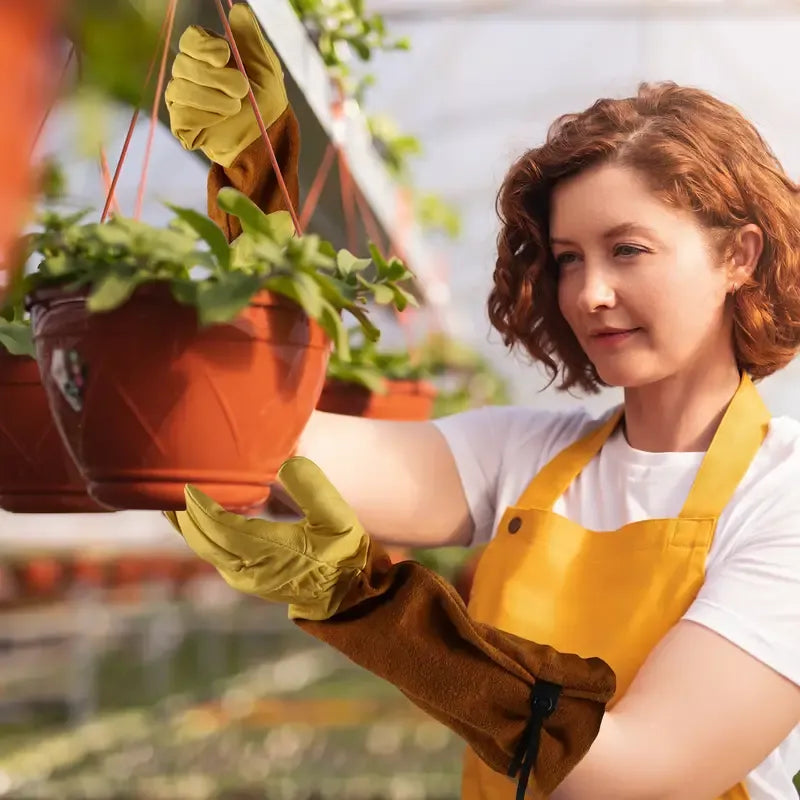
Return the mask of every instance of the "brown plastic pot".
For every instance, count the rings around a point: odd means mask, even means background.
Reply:
[[[88,313],[83,296],[50,289],[30,298],[37,354],[52,413],[74,458],[80,466],[92,496],[114,508],[167,510],[184,508],[184,485],[191,482],[230,510],[246,509],[264,503],[281,462],[291,453],[319,398],[327,365],[329,342],[321,328],[302,313],[300,307],[281,297],[262,292],[234,322],[199,329],[194,308],[177,304],[166,285],[149,285],[138,290],[125,305],[109,313]]]
[[[107,511],[88,495],[85,483],[62,441],[49,409],[46,393],[42,386],[37,362],[28,356],[12,356],[4,349],[0,349],[0,508],[16,513],[59,513]]]
[[[408,421],[422,421],[430,419],[436,394],[435,386],[425,381],[393,380],[387,381],[387,394],[374,393],[359,384],[330,379],[325,384],[316,409],[333,413],[377,419]]]
[[[13,570],[24,597],[32,598],[54,597],[63,587],[65,572],[63,564],[55,558],[42,557],[31,559],[15,565]]]

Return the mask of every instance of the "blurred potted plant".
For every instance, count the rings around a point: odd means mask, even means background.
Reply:
[[[408,353],[400,351],[379,351],[374,342],[364,338],[357,329],[351,336],[351,358],[345,361],[333,354],[329,363],[327,378],[316,409],[346,415],[388,420],[419,421],[430,419],[436,394],[435,388],[427,379],[428,373],[423,365],[415,362]]]
[[[176,218],[166,230],[117,216],[102,224],[81,222],[82,216],[45,215],[43,231],[30,236],[30,249],[44,257],[37,270],[26,278],[36,352],[50,407],[65,442],[87,480],[90,495],[113,508],[170,509],[183,507],[183,485],[192,482],[230,508],[241,510],[263,505],[278,467],[291,452],[320,395],[331,345],[343,360],[350,356],[341,312],[350,312],[370,339],[380,336],[363,307],[368,299],[402,308],[413,298],[400,285],[412,275],[401,262],[377,262],[370,281],[361,275],[370,263],[311,235],[295,236],[289,213],[281,211],[266,215],[240,192],[228,187],[219,192],[218,205],[241,222],[243,232],[232,244],[209,218],[194,211],[171,206]]]
[[[35,600],[52,599],[64,588],[65,572],[64,566],[60,560],[54,557],[43,555],[27,557],[21,556],[12,563],[11,567],[14,578],[18,588],[18,598],[24,600]]]

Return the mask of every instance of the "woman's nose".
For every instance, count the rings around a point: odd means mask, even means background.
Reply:
[[[605,271],[601,269],[593,269],[588,267],[583,272],[583,283],[579,292],[578,301],[581,310],[586,313],[591,313],[603,308],[612,308],[615,303],[616,293],[612,283]]]

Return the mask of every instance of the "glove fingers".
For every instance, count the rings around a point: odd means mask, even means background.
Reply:
[[[314,462],[302,457],[294,457],[284,463],[278,473],[278,478],[288,492],[303,512],[308,523],[330,535],[344,534],[358,526],[358,521],[353,511],[347,504],[319,467]]]
[[[173,78],[186,80],[192,83],[218,90],[231,97],[242,99],[247,95],[249,86],[247,79],[237,68],[226,67],[216,68],[210,68],[208,64],[183,53],[178,53],[173,64],[172,73]]]
[[[200,85],[181,78],[173,78],[169,83],[165,92],[165,98],[167,103],[213,113],[225,117],[231,117],[237,114],[242,108],[241,100],[216,89]]]
[[[175,136],[191,149],[198,146],[202,146],[206,137],[205,134],[216,125],[227,119],[213,113],[179,106],[169,105],[170,127]]]
[[[231,56],[229,44],[224,38],[199,26],[190,26],[184,31],[179,41],[179,51],[194,59],[219,68],[226,66]]]
[[[235,3],[229,14],[229,20],[236,44],[249,77],[260,85],[265,86],[270,77],[269,73],[282,81],[282,72],[279,60],[273,49],[267,42],[263,34],[259,23],[249,6],[243,3]]]
[[[273,557],[284,557],[283,552],[288,547],[294,552],[304,552],[303,537],[301,527],[294,523],[274,522],[256,518],[248,518],[227,511],[209,497],[195,487],[187,485],[185,492],[187,511],[194,523],[214,545],[226,552],[234,554],[244,566],[257,562],[262,562]]]
[[[188,511],[167,512],[172,514],[174,520],[173,524],[182,536],[192,551],[199,557],[221,571],[237,571],[241,565],[241,560],[234,554],[221,547],[212,539],[207,536],[203,528],[197,525],[195,520]]]

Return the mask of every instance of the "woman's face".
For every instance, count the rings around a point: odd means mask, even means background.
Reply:
[[[729,272],[721,267],[707,234],[689,213],[671,208],[656,197],[638,172],[621,166],[603,165],[578,174],[555,187],[551,204],[551,248],[559,268],[559,308],[603,381],[611,386],[635,387],[653,383],[685,371],[703,368],[703,364],[718,358],[733,359],[730,315],[726,311],[726,296],[732,286]]]

